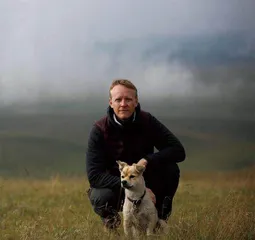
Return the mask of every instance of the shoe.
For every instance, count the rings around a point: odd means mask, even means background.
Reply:
[[[172,212],[172,198],[170,196],[166,196],[163,201],[162,210],[160,216],[159,214],[159,218],[164,220],[167,221],[170,216]]]

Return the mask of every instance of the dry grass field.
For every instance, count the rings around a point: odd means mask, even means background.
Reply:
[[[86,191],[88,184],[85,178],[64,178],[56,176],[47,180],[19,179],[0,179],[0,240],[14,240],[18,239],[22,240],[33,239],[48,240],[63,239],[116,239],[116,235],[109,235],[103,231],[100,220],[93,212],[86,196]],[[202,173],[200,172],[183,172],[181,177],[179,189],[174,200],[173,212],[169,222],[170,232],[168,236],[155,237],[154,239],[211,239],[215,240],[220,239],[238,240],[245,239],[255,239],[255,169],[251,168],[246,170],[225,173],[215,172]],[[119,239],[124,238],[122,226],[121,225]]]

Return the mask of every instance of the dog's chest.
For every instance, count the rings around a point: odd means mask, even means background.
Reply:
[[[141,211],[139,211],[136,209],[130,209],[130,211],[128,215],[127,216],[127,217],[133,224],[134,225],[138,227],[139,226],[141,228],[145,228],[147,225],[149,221],[149,214],[145,212]]]
[[[143,202],[141,205],[137,206],[134,204],[126,201],[123,207],[123,212],[126,218],[127,218],[135,224],[147,224],[153,211],[152,210],[150,206],[146,206],[149,205]]]

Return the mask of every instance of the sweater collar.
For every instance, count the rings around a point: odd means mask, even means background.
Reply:
[[[111,124],[113,124],[115,126],[121,127],[121,128],[132,125],[132,124],[137,122],[140,111],[141,111],[140,105],[138,102],[137,108],[136,106],[135,111],[129,119],[123,121],[119,119],[118,118],[115,114],[113,110],[110,106],[108,106],[107,113],[108,118]]]
[[[135,111],[130,118],[126,119],[127,120],[122,120],[118,119],[116,115],[115,114],[114,112],[113,114],[113,118],[116,123],[121,126],[125,125],[126,123],[130,123],[135,121],[136,117],[136,111]]]

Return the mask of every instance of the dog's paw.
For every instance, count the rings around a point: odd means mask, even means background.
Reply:
[[[159,219],[157,223],[156,230],[155,228],[155,233],[160,235],[162,234],[167,235],[169,232],[169,227],[166,221],[165,221],[161,219]]]
[[[169,225],[167,224],[168,223],[163,220],[159,220],[160,224],[160,228],[162,233],[164,234],[168,234],[169,232]]]

